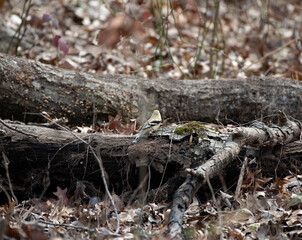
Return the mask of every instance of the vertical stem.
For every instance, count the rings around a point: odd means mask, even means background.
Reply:
[[[220,0],[215,0],[214,5],[214,9],[215,9],[213,17],[213,21],[214,25],[213,27],[211,39],[210,46],[210,70],[209,74],[210,78],[214,78],[214,50],[215,52],[217,51],[215,45],[215,37],[217,37],[218,29],[219,18],[219,14]],[[217,56],[215,56],[215,66],[217,63]]]
[[[21,18],[21,22],[19,26],[15,32],[13,36],[10,40],[9,46],[7,50],[7,53],[9,53],[11,49],[14,39],[17,39],[17,41],[15,49],[15,53],[17,54],[17,50],[24,35],[26,30],[26,28],[24,28],[22,35],[21,32],[22,27],[26,24],[26,19],[29,13],[29,11],[32,5],[31,4],[31,0],[25,0],[22,11]]]

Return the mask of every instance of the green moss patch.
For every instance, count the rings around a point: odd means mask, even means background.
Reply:
[[[177,135],[191,135],[193,133],[199,134],[203,133],[206,129],[205,125],[199,122],[195,121],[187,123],[186,123],[182,125],[182,126],[175,129],[174,133]]]

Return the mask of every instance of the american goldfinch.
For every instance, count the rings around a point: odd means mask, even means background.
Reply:
[[[161,115],[159,111],[155,109],[151,117],[140,127],[138,135],[136,137],[134,141],[133,139],[133,143],[137,143],[141,137],[143,135],[148,132],[154,131],[155,130],[159,128],[161,123],[162,123]]]

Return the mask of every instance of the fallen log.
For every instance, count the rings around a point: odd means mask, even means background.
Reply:
[[[89,143],[94,148],[99,150],[104,166],[107,171],[111,188],[122,194],[126,188],[130,193],[140,184],[137,177],[132,179],[126,169],[142,166],[142,160],[146,160],[145,165],[152,168],[152,195],[148,199],[152,201],[156,195],[155,191],[159,186],[159,180],[166,171],[167,184],[164,191],[160,192],[161,196],[157,196],[158,201],[169,199],[185,177],[185,168],[188,174],[183,183],[174,194],[172,208],[169,221],[169,234],[174,235],[180,232],[184,212],[191,202],[193,196],[206,180],[215,176],[224,169],[237,156],[244,146],[248,145],[259,148],[265,147],[269,149],[290,143],[292,147],[294,142],[300,138],[301,126],[298,121],[290,121],[283,115],[282,125],[268,127],[258,121],[249,127],[230,128],[229,132],[232,137],[231,141],[226,133],[198,122],[193,122],[180,125],[163,127],[156,132],[156,139],[143,139],[137,144],[132,144],[133,136],[94,133],[88,134],[76,133],[39,126],[7,121],[0,123],[0,130],[1,152],[5,153],[10,163],[10,174],[17,197],[24,192],[32,194],[37,197],[49,186],[48,194],[53,193],[58,185],[62,188],[67,187],[71,193],[78,181],[84,182],[89,196],[102,196],[103,192],[102,181],[97,163],[91,156],[87,148],[79,138]],[[287,147],[284,154],[291,153],[294,149]],[[5,169],[0,166],[0,173],[5,177]],[[194,168],[196,160],[204,163]],[[209,152],[213,153],[209,159],[205,159]],[[5,178],[1,185],[8,185]],[[51,184],[47,183],[47,176],[49,176]],[[163,170],[168,166],[168,171]]]
[[[104,75],[74,71],[58,68],[35,61],[19,58],[0,53],[0,98],[1,118],[24,120],[34,121],[26,113],[39,113],[46,110],[54,117],[67,117],[71,123],[79,125],[86,124],[91,124],[94,114],[100,119],[106,119],[109,114],[114,116],[118,111],[125,117],[135,118],[139,117],[138,121],[144,121],[154,109],[159,109],[164,119],[170,119],[174,122],[179,121],[190,121],[194,120],[212,122],[217,121],[226,122],[230,119],[242,123],[254,120],[281,110],[287,114],[298,119],[302,119],[302,111],[296,111],[302,107],[302,83],[292,79],[264,77],[243,79],[195,80],[149,79],[117,75]]]
[[[147,156],[147,164],[151,163],[152,171],[152,178],[159,179],[163,171],[168,156],[161,153],[168,152],[170,146],[167,138],[161,138],[151,142],[143,139],[137,144],[133,144],[133,136],[117,134],[89,133],[79,133],[68,130],[55,129],[37,125],[27,125],[21,122],[9,121],[4,121],[0,119],[0,151],[6,155],[10,163],[9,166],[10,177],[17,195],[21,199],[26,199],[34,196],[39,197],[42,192],[46,192],[47,197],[53,193],[59,185],[62,189],[67,187],[71,193],[76,186],[77,182],[82,181],[86,186],[87,193],[91,196],[103,196],[104,190],[101,175],[98,163],[91,152],[88,148],[88,144],[100,153],[104,167],[107,172],[110,185],[110,189],[119,194],[127,192],[131,194],[136,187],[140,184],[139,173],[140,164],[142,154]],[[182,157],[177,148],[177,144],[171,148],[176,150],[172,152],[173,161],[169,164],[177,171],[182,171]],[[177,182],[168,191],[157,196],[159,200],[172,196],[173,190],[177,188]],[[6,176],[5,168],[0,165],[0,176]],[[159,140],[161,144],[160,152],[157,155],[153,149],[158,149],[158,144]],[[158,187],[160,181],[153,181],[152,189]],[[8,180],[4,179],[2,183],[8,190]],[[166,174],[168,178],[173,177],[174,173]],[[0,162],[4,160],[0,153]],[[6,201],[6,197],[3,197],[1,201]],[[144,147],[148,144],[148,148]]]

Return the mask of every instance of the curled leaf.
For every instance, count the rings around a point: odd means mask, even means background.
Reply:
[[[44,12],[42,19],[42,23],[45,23],[53,20],[53,18],[51,14],[45,13]]]
[[[63,38],[60,38],[58,41],[58,45],[60,50],[64,52],[64,54],[67,54],[69,49],[69,48],[67,44]]]
[[[63,54],[67,54],[69,50],[69,48],[67,44],[63,38],[59,35],[57,35],[55,36],[53,41],[55,46],[58,47],[59,47],[59,49],[63,52],[65,53]]]

